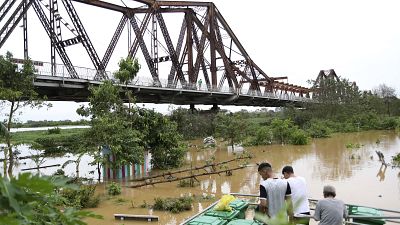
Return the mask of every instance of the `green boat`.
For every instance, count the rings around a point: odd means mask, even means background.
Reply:
[[[179,225],[258,225],[265,224],[255,219],[246,218],[246,211],[251,208],[254,208],[255,203],[244,199],[236,199],[229,204],[233,211],[217,211],[213,209],[218,202],[218,200],[202,211],[187,219]],[[400,211],[389,210],[355,205],[346,204],[348,212],[348,217],[344,222],[344,224],[364,225],[382,225],[387,223],[385,222],[400,223]],[[246,197],[258,197],[258,195],[234,193],[230,195]],[[311,206],[316,204],[318,200],[314,199],[309,199]],[[295,215],[295,217],[307,217],[312,218],[312,216],[302,215]],[[389,212],[391,216],[384,215]]]

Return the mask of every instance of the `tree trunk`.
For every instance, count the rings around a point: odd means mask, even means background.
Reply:
[[[11,106],[7,125],[8,135],[6,135],[6,139],[8,152],[9,159],[8,174],[10,178],[12,177],[12,173],[14,160],[12,148],[11,141],[11,136],[10,132],[12,120],[12,118],[14,111],[15,102],[13,99],[11,102]],[[6,167],[5,168],[6,170]]]
[[[234,151],[234,142],[232,138],[231,141],[232,151]]]
[[[100,163],[101,162],[97,162],[97,166],[98,176],[98,182],[100,182],[101,176]]]

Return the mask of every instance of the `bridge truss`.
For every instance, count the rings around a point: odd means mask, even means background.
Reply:
[[[22,21],[24,40],[24,57],[28,59],[28,36],[27,13],[30,8],[34,10],[47,34],[51,43],[51,70],[54,77],[57,72],[56,53],[66,68],[70,78],[80,78],[66,50],[71,45],[82,45],[89,57],[96,71],[93,80],[103,80],[112,78],[105,72],[109,62],[124,29],[133,30],[132,37],[128,51],[128,56],[135,57],[140,53],[143,57],[155,87],[162,87],[161,79],[167,79],[165,87],[170,88],[182,87],[186,89],[198,89],[200,78],[208,91],[220,91],[223,87],[228,88],[233,93],[241,93],[243,89],[248,90],[248,94],[262,96],[268,93],[294,95],[304,97],[308,95],[310,89],[282,82],[286,77],[270,77],[253,61],[215,5],[210,2],[139,0],[133,1],[142,4],[139,8],[118,5],[103,1],[93,0],[5,0],[0,6],[0,49],[16,27]],[[117,12],[121,14],[120,22],[117,26],[106,50],[101,59],[75,9],[76,2]],[[171,27],[181,23],[179,33],[174,40]],[[165,19],[167,15],[173,18],[173,23],[168,27]],[[66,30],[71,34],[69,38],[64,38],[62,30]],[[168,69],[161,69],[161,63],[170,63]],[[66,15],[61,14],[61,3]]]

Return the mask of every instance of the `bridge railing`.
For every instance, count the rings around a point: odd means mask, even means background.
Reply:
[[[223,88],[212,87],[210,91],[206,84],[202,84],[200,87],[197,83],[190,83],[183,87],[179,82],[174,88],[170,86],[167,79],[160,79],[160,83],[155,83],[151,77],[137,76],[131,83],[130,85],[148,87],[166,88],[175,89],[197,91],[201,92],[216,93],[232,93],[256,97],[265,97],[273,99],[291,101],[312,102],[313,100],[309,98],[297,96],[292,94],[283,93],[265,92],[258,93],[254,91],[251,91],[247,88],[243,88],[239,90],[236,90],[226,86],[221,87]],[[44,62],[41,66],[36,67],[38,75],[47,76],[54,76],[66,78],[66,79],[71,77],[71,75],[63,64],[56,64],[56,74],[52,74],[51,63]],[[74,67],[80,79],[88,80],[93,81],[97,73],[97,70],[89,68],[81,67]],[[118,83],[117,79],[114,77],[112,72],[106,71],[107,76],[112,80],[117,83]]]

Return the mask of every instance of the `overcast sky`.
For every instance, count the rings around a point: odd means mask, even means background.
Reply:
[[[307,80],[316,78],[320,69],[335,69],[337,74],[357,83],[362,90],[372,89],[378,85],[384,83],[395,88],[399,95],[400,85],[400,32],[399,24],[400,18],[400,1],[343,0],[326,1],[322,0],[307,1],[293,0],[282,0],[278,1],[266,0],[249,0],[245,1],[217,0],[214,2],[252,59],[259,66],[270,76],[289,76],[289,83],[307,86]],[[101,58],[120,19],[120,14],[77,3],[74,3],[88,34]],[[31,7],[29,14],[29,44],[30,56],[33,60],[50,61],[50,51],[48,38]],[[20,116],[21,120],[33,119],[40,120],[79,119],[75,112],[79,104],[70,102],[68,103],[53,103],[54,107],[48,110],[25,110],[24,114]],[[3,55],[7,50],[12,51],[17,58],[23,57],[23,44],[22,29],[17,27],[0,51]],[[81,46],[68,47],[68,52],[72,57],[75,66],[92,67],[89,59]],[[109,70],[115,70],[118,60],[127,55],[127,33],[125,30],[111,60]],[[167,25],[172,30],[179,30],[181,19],[166,18]],[[168,106],[160,106],[152,104],[147,106],[163,112],[168,111]],[[123,1],[130,6],[138,6],[128,0]],[[61,16],[68,18],[66,13],[61,12]],[[110,1],[121,5],[121,1]],[[178,24],[172,28],[173,24]]]

